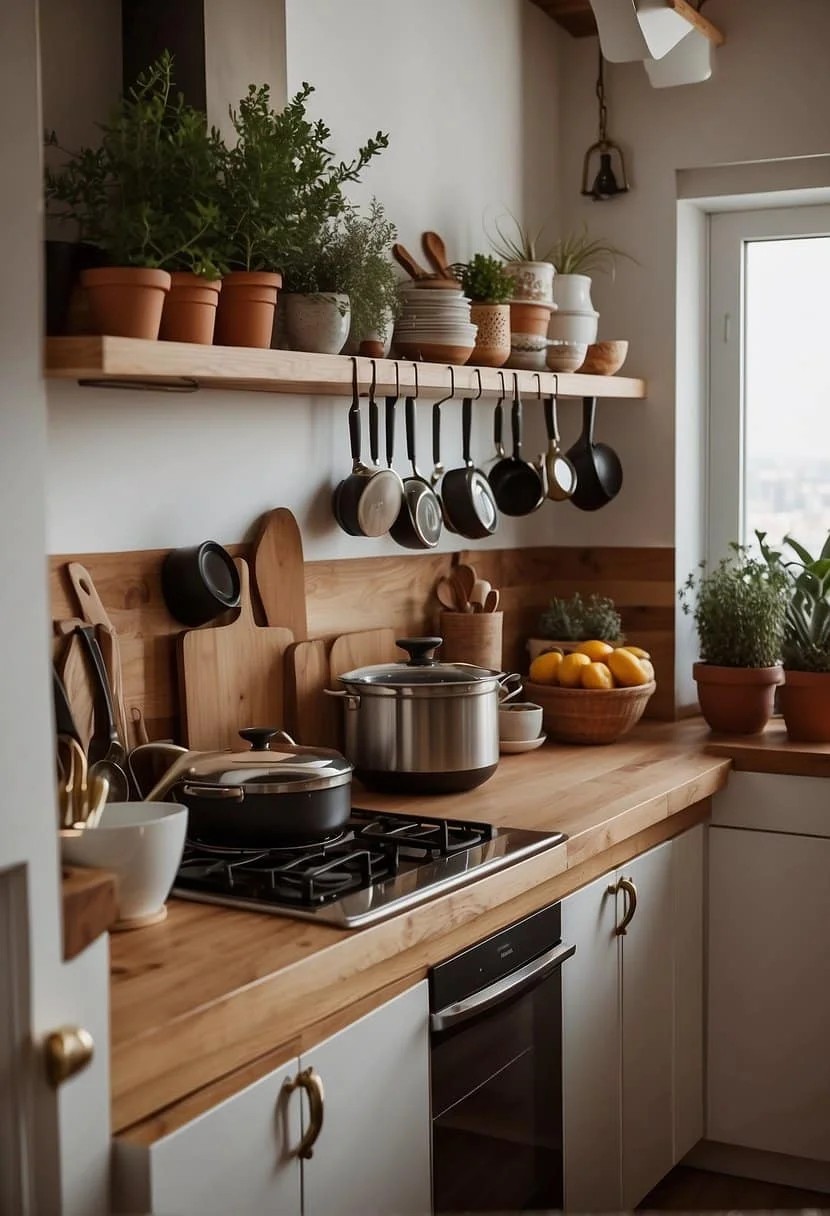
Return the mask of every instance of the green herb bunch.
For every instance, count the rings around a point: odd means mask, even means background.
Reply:
[[[507,273],[502,262],[497,258],[483,254],[476,254],[469,262],[458,267],[464,292],[474,303],[499,304],[507,302],[513,295],[514,278]]]
[[[610,598],[592,594],[585,600],[577,593],[570,599],[552,598],[548,609],[541,615],[539,628],[543,637],[565,641],[601,640],[608,642],[618,642],[623,638],[621,617]]]
[[[220,231],[219,174],[225,151],[217,130],[207,128],[205,115],[186,104],[182,95],[173,89],[173,57],[167,51],[139,77],[122,99],[109,121],[101,126],[101,146],[67,153],[69,160],[59,169],[46,168],[45,197],[59,217],[76,222],[82,239],[104,250],[111,265],[186,270],[214,279],[224,271],[223,240]]]
[[[221,186],[222,218],[228,241],[228,259],[237,269],[275,271],[300,275],[309,249],[323,240],[328,224],[347,210],[342,186],[358,181],[363,168],[388,145],[388,136],[380,131],[363,145],[351,160],[337,162],[327,145],[332,133],[322,121],[311,122],[306,113],[306,104],[314,88],[306,82],[281,112],[272,109],[268,85],[249,87],[248,94],[229,115],[238,141],[225,154]]]
[[[731,553],[708,572],[705,562],[700,563],[700,575],[690,574],[678,592],[684,613],[693,617],[698,632],[701,661],[713,665],[738,668],[763,668],[777,665],[781,660],[788,595],[788,576],[775,564],[752,557],[746,547],[733,542],[730,547]]]
[[[830,672],[830,532],[818,557],[813,557],[805,547],[791,537],[785,537],[783,543],[793,551],[795,557],[785,562],[780,551],[770,548],[766,542],[766,532],[756,532],[757,539],[771,575],[783,578],[787,591],[787,598],[783,645],[784,666],[789,670],[826,673]]]

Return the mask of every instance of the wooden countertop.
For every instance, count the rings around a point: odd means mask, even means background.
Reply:
[[[481,788],[459,795],[422,798],[359,793],[359,804],[382,809],[422,809],[422,813],[483,820],[499,826],[565,831],[568,841],[387,921],[359,930],[341,930],[283,917],[258,914],[171,899],[165,923],[113,937],[111,945],[111,992],[113,1127],[116,1132],[148,1120],[130,1135],[151,1137],[176,1124],[176,1115],[163,1109],[199,1111],[240,1086],[229,1074],[255,1076],[300,1052],[369,1006],[423,975],[431,965],[553,900],[658,842],[708,817],[707,799],[726,783],[732,760],[703,751],[708,734],[698,719],[678,724],[644,722],[617,744],[598,748],[549,745],[529,754],[503,757],[496,774]]]

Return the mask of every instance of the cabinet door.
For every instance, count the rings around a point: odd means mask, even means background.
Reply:
[[[428,985],[424,980],[308,1052],[301,1062],[303,1068],[312,1065],[322,1080],[325,1093],[323,1126],[310,1159],[303,1164],[303,1216],[423,1216],[431,1210]]]
[[[671,844],[674,946],[674,1162],[681,1160],[704,1135],[704,902],[706,826],[700,825],[674,839]]]
[[[713,827],[710,831],[708,1087],[707,1136],[712,1139],[745,1147],[830,1162],[830,1054],[826,1046],[830,1019],[830,966],[824,941],[830,917],[830,840],[777,833]]]
[[[301,1216],[301,1169],[295,1151],[301,1135],[300,1104],[298,1095],[287,1096],[282,1087],[296,1076],[300,1061],[293,1060],[176,1131],[146,1146],[115,1139],[114,1166],[114,1212],[174,1216],[263,1216],[263,1212],[285,1216]]]
[[[578,948],[563,970],[563,1112],[565,1208],[570,1211],[619,1211],[622,1207],[620,1121],[621,1098],[619,940],[614,933],[616,918],[615,896],[607,891],[616,879],[613,873],[566,897],[562,903],[562,938]]]
[[[622,940],[622,1108],[623,1208],[632,1209],[674,1165],[673,1049],[673,956],[672,842],[669,841],[626,864],[617,874],[633,881],[637,892],[637,910]],[[622,919],[624,901],[619,894],[619,914]]]

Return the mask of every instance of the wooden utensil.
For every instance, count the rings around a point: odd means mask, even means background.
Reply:
[[[293,716],[289,717],[289,730],[298,743],[337,748],[339,737],[334,710],[339,707],[333,706],[324,691],[330,683],[328,648],[323,638],[301,641],[287,648],[285,659],[286,704],[293,702]]]
[[[498,589],[491,589],[487,595],[483,605],[483,611],[487,613],[495,613],[498,609],[500,597]]]
[[[415,281],[426,279],[430,277],[429,273],[424,267],[420,265],[409,251],[401,243],[394,243],[391,248],[392,255],[401,268],[405,270],[410,276]]]
[[[284,714],[283,663],[285,650],[295,640],[289,629],[257,626],[253,616],[247,563],[240,559],[237,564],[240,575],[241,592],[239,617],[229,625],[185,631],[179,637],[179,673],[185,741],[191,749],[204,750],[240,747],[238,730],[250,726],[282,726]]]
[[[449,611],[464,611],[463,606],[459,606],[459,602],[455,584],[448,578],[444,577],[439,580],[436,586],[436,594],[439,601],[443,607]]]
[[[292,512],[285,508],[278,508],[266,513],[260,522],[260,529],[254,544],[253,568],[256,585],[268,625],[291,629],[296,642],[305,641],[308,636],[302,540],[298,524]]]
[[[483,608],[492,585],[486,580],[480,579],[476,579],[473,585],[469,598],[474,607]]]
[[[81,638],[72,631],[65,642],[63,651],[56,663],[71,711],[79,742],[85,753],[93,734],[95,697],[94,687]],[[69,627],[73,630],[78,621],[73,621]],[[59,631],[63,632],[61,623],[58,627]]]
[[[115,705],[115,717],[116,727],[120,740],[126,745],[128,741],[128,722],[124,696],[123,672],[117,632],[106,610],[89,572],[80,562],[68,563],[67,569],[71,583],[78,599],[84,621],[98,627],[97,635]]]
[[[444,241],[439,234],[433,231],[427,231],[422,234],[422,244],[426,257],[433,268],[441,277],[457,281],[449,267],[449,262]]]

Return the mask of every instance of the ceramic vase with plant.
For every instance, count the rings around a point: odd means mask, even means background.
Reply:
[[[766,543],[766,532],[756,535],[771,572],[783,574],[788,586],[783,646],[785,682],[780,691],[780,705],[790,739],[799,742],[830,742],[830,532],[818,557],[813,557],[805,547],[788,535],[783,542],[795,556],[785,561],[781,552],[771,549]]]
[[[470,358],[472,364],[487,367],[500,367],[505,364],[511,353],[510,307],[508,303],[514,288],[514,281],[500,260],[484,254],[476,254],[468,263],[459,268],[464,294],[471,300],[470,321],[477,326],[476,344]]]
[[[543,228],[534,231],[520,222],[510,211],[493,221],[494,232],[487,232],[493,252],[506,263],[505,270],[514,279],[513,300],[531,302],[536,304],[551,305],[554,298],[553,286],[554,268],[547,253],[541,245]]]
[[[592,276],[593,272],[614,271],[617,257],[630,257],[601,238],[591,238],[584,225],[580,232],[570,234],[557,240],[551,248],[549,255],[556,269],[554,285],[554,298],[557,308],[551,319],[550,337],[562,341],[590,344],[596,342],[599,314],[595,309],[591,298]]]
[[[309,121],[305,106],[314,88],[305,83],[281,111],[273,110],[268,86],[250,86],[247,95],[230,114],[237,141],[225,154],[220,182],[220,209],[231,273],[225,277],[217,318],[216,340],[221,344],[254,347],[270,347],[278,291],[284,274],[332,220],[344,211],[343,184],[357,181],[363,168],[389,141],[381,131],[366,143],[350,162],[336,162],[328,147],[331,131],[320,121]]]
[[[540,654],[550,650],[558,649],[566,653],[582,642],[596,640],[617,646],[624,642],[621,618],[612,599],[593,593],[585,598],[579,593],[575,593],[570,599],[554,597],[539,619],[539,636],[528,640],[527,647],[531,662]]]
[[[776,686],[783,681],[781,658],[787,600],[787,579],[784,572],[751,555],[746,547],[732,543],[730,554],[710,570],[702,562],[698,576],[690,573],[679,594],[684,613],[693,617],[698,634],[701,659],[693,667],[701,711],[712,731],[750,736],[764,730],[772,713]]]

